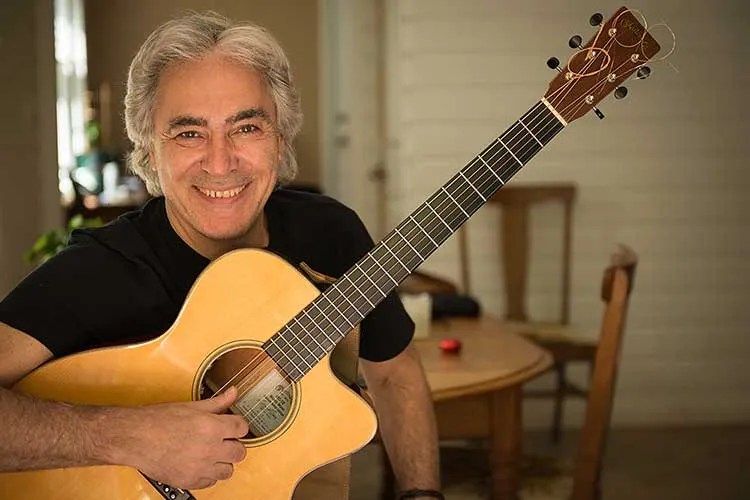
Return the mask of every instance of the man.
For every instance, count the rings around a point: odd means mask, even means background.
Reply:
[[[183,488],[204,488],[231,477],[234,464],[245,458],[245,447],[237,440],[249,430],[245,418],[224,413],[237,396],[233,389],[211,400],[130,408],[72,406],[34,399],[7,389],[48,359],[103,345],[121,344],[157,337],[173,323],[193,282],[210,261],[233,249],[248,247],[266,248],[328,275],[339,276],[373,245],[357,216],[332,199],[280,189],[297,173],[292,143],[302,123],[299,102],[284,53],[267,31],[249,24],[235,24],[215,14],[195,14],[163,24],[147,39],[131,64],[125,101],[126,127],[134,148],[129,164],[156,197],[140,211],[130,214],[101,229],[77,232],[68,248],[32,273],[0,303],[0,460],[0,472],[102,464],[122,464],[135,467],[154,479]],[[406,498],[440,498],[435,424],[425,377],[410,342],[413,327],[396,297],[391,295],[363,321],[360,345],[361,366],[379,418],[381,434]]]

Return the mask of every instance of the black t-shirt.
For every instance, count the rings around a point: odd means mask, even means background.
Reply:
[[[40,341],[57,357],[99,346],[131,343],[151,339],[165,332],[174,322],[193,283],[210,261],[185,244],[168,222],[163,197],[150,200],[141,210],[126,214],[104,227],[74,231],[69,246],[26,277],[0,304],[0,321],[28,334]],[[270,243],[268,248],[296,266],[303,261],[316,271],[338,278],[373,246],[373,242],[357,215],[339,202],[324,196],[278,188],[270,197],[266,207]],[[395,294],[391,294],[362,321],[360,339],[360,357],[373,361],[387,360],[401,352],[411,340],[414,326]]]

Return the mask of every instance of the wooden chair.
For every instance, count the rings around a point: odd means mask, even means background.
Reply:
[[[567,467],[553,460],[528,457],[522,480],[522,490],[519,497],[524,500],[533,500],[537,498],[569,498],[573,500],[597,500],[601,498],[601,471],[613,406],[619,359],[630,295],[632,291],[637,261],[637,255],[629,247],[621,245],[612,256],[611,264],[604,272],[600,295],[605,305],[600,327],[585,416],[576,458],[572,467]],[[486,454],[475,448],[459,448],[450,450],[456,457],[443,457],[461,465],[461,474],[471,473],[471,483],[479,483],[489,474]],[[446,487],[450,490],[450,478],[446,478]]]
[[[573,210],[577,189],[574,183],[547,183],[543,184],[513,184],[505,187],[496,193],[489,202],[501,208],[501,222],[500,243],[504,281],[503,286],[506,298],[505,309],[505,320],[523,323],[522,333],[549,351],[553,355],[556,381],[554,389],[527,391],[524,396],[555,399],[551,432],[553,441],[559,442],[562,425],[564,399],[569,396],[586,398],[586,390],[573,384],[567,377],[567,364],[573,362],[583,362],[592,365],[596,348],[595,343],[584,340],[568,327],[570,314],[570,289]],[[560,306],[558,319],[549,322],[535,323],[530,319],[526,306],[530,247],[530,223],[532,207],[546,203],[561,203],[564,214],[562,234]],[[459,232],[460,273],[464,291],[471,293],[471,286],[468,244],[468,223]]]
[[[601,495],[601,476],[602,464],[614,401],[614,393],[619,364],[619,360],[630,296],[633,287],[637,262],[637,256],[631,248],[623,245],[613,255],[611,265],[604,273],[601,295],[605,305],[599,336],[581,440],[574,469],[574,479],[573,500],[599,499]]]

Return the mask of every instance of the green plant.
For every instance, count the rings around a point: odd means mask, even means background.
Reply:
[[[96,227],[101,226],[104,222],[99,218],[85,218],[81,215],[77,214],[70,219],[66,227],[54,229],[46,232],[37,239],[30,250],[27,251],[24,256],[25,261],[35,266],[43,263],[66,247],[70,238],[72,231],[79,228]]]

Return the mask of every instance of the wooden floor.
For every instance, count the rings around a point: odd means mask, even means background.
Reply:
[[[671,429],[639,429],[615,430],[611,434],[605,467],[603,500],[672,500],[742,500],[750,498],[750,426]],[[460,450],[444,453],[447,498],[453,500],[475,500],[488,498],[484,491],[484,468],[480,456],[467,460],[467,454]],[[376,500],[379,483],[379,471],[378,450],[369,446],[355,456],[351,500]],[[550,446],[545,433],[526,433],[524,439],[525,453],[534,456],[573,456],[577,440],[577,432],[567,432],[560,447]],[[468,480],[458,477],[459,468],[462,475],[472,477]]]

